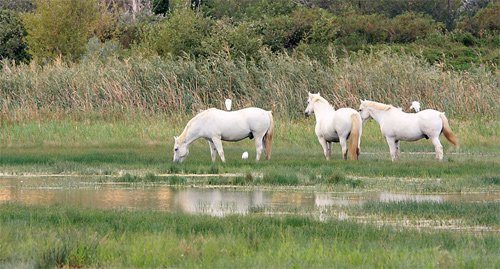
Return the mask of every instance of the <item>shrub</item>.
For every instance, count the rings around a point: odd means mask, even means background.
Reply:
[[[221,20],[216,22],[213,26],[209,37],[202,41],[202,48],[205,55],[217,55],[222,52],[231,55],[239,57],[242,56],[249,59],[258,57],[258,53],[262,45],[262,39],[256,32],[252,24],[251,23],[243,22],[236,25],[232,24],[229,20]]]
[[[26,33],[25,29],[21,22],[20,18],[13,12],[4,10],[6,11],[0,11],[0,59],[9,59],[14,60],[18,62],[26,62],[31,58],[27,52],[27,45],[24,40]]]
[[[499,2],[489,4],[486,8],[480,10],[474,17],[477,23],[478,29],[480,31],[489,31],[496,32],[500,31],[500,2]]]
[[[290,15],[283,15],[276,17],[271,17],[264,20],[260,25],[260,33],[263,37],[263,43],[269,47],[273,51],[279,51],[285,49],[293,49],[303,42],[310,44],[313,43],[319,43],[327,45],[335,40],[338,31],[334,16],[325,11],[320,9],[311,9],[302,8],[294,10]]]
[[[210,30],[211,24],[210,20],[201,16],[201,14],[191,10],[192,9],[177,9],[169,19],[154,25],[148,29],[145,37],[144,44],[147,47],[151,47],[158,55],[163,56],[171,55],[178,56],[185,54],[197,56],[203,52],[202,46],[202,42],[207,36]]]
[[[429,35],[433,33],[438,32],[443,29],[443,25],[440,23],[436,23],[431,17],[427,15],[419,14],[409,12],[401,15],[396,16],[391,22],[390,37],[390,41],[404,43],[413,42],[420,38],[424,38]]]
[[[371,15],[363,15],[353,12],[349,12],[339,17],[339,30],[338,35],[342,40],[346,40],[346,43],[353,45],[363,43],[374,43],[385,42],[388,36],[389,20],[386,16],[377,14]],[[353,42],[354,40],[358,41]]]
[[[477,11],[473,17],[466,16],[461,19],[457,26],[461,31],[465,31],[470,32],[477,36],[482,35],[488,32],[496,33],[500,31],[500,20],[498,19],[500,15],[500,2],[491,3],[486,7]]]
[[[293,48],[297,46],[301,40],[303,36],[299,29],[295,29],[292,21],[289,16],[279,16],[267,19],[262,22],[260,28],[260,33],[263,39],[263,44],[270,48],[274,52],[280,51],[284,49],[288,49]]]
[[[99,6],[95,0],[54,0],[50,1],[38,0],[34,0],[36,7],[36,11],[24,15],[24,20],[28,34],[27,39],[30,52],[35,60],[40,61],[45,61],[54,59],[59,56],[69,60],[77,60],[85,51],[85,46],[92,33],[93,24],[96,18]]]

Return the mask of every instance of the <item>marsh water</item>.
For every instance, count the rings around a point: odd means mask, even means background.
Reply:
[[[304,189],[286,189],[280,190],[254,187],[250,188],[221,187],[213,188],[191,186],[181,187],[174,187],[163,184],[131,183],[104,183],[98,182],[94,179],[85,179],[66,177],[0,177],[0,204],[12,202],[31,205],[53,205],[57,204],[87,208],[145,210],[153,210],[222,216],[229,214],[245,214],[252,211],[266,209],[274,212],[301,211],[319,211],[323,208],[357,206],[369,201],[390,202],[404,201],[427,202],[435,202],[439,203],[448,201],[471,202],[500,201],[499,193],[433,194],[429,195],[382,192],[321,192]]]

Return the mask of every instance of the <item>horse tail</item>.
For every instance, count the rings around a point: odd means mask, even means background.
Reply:
[[[443,126],[442,133],[445,135],[446,139],[456,147],[459,148],[458,138],[455,136],[451,129],[449,125],[448,120],[444,113],[441,113],[440,116],[442,120],[443,124]]]
[[[362,126],[361,121],[359,114],[356,113],[351,115],[352,124],[351,129],[349,141],[349,147],[350,159],[353,160],[358,160],[360,153],[360,139],[362,130]]]
[[[272,146],[273,137],[274,129],[274,122],[272,114],[272,111],[268,111],[270,120],[270,125],[265,135],[264,136],[263,141],[265,146],[266,156],[266,160],[270,160],[271,156]]]

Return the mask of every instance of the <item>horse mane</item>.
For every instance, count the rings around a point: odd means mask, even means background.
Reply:
[[[312,100],[313,104],[315,102],[320,102],[328,104],[330,103],[325,99],[319,95],[318,94],[314,94],[311,96],[313,96]]]
[[[384,110],[386,111],[392,108],[396,108],[392,105],[390,105],[377,102],[373,101],[371,101],[365,100],[367,101],[363,101],[363,104],[369,107],[379,110]]]
[[[196,115],[190,120],[189,120],[184,129],[182,133],[179,135],[178,140],[179,143],[183,143],[185,141],[187,134],[188,130],[193,122],[199,118],[205,115],[208,111],[213,110],[214,110],[214,108],[210,108],[200,112]]]

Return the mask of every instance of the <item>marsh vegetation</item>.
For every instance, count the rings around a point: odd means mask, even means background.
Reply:
[[[185,267],[189,268],[326,267],[499,268],[500,124],[498,117],[500,95],[498,1],[446,1],[401,1],[314,1],[190,1],[202,5],[186,6],[189,1],[133,1],[137,3],[156,3],[132,8],[127,1],[78,1],[0,0],[0,39],[0,67],[0,267]],[[412,101],[418,100],[425,107],[444,111],[462,147],[455,149],[444,141],[444,161],[434,161],[433,146],[427,141],[401,143],[402,159],[393,163],[378,125],[372,121],[363,123],[360,161],[342,161],[338,144],[334,144],[332,160],[326,162],[314,133],[314,121],[302,118],[308,91],[321,93],[334,107],[359,107],[359,99],[369,99],[408,109]],[[206,141],[195,141],[184,164],[172,164],[173,136],[180,134],[187,121],[199,111],[212,107],[223,108],[225,98],[233,99],[233,109],[255,106],[272,111],[276,122],[272,161],[255,162],[254,140],[223,144],[227,163],[212,162]],[[283,205],[256,203],[239,211],[216,201],[226,212],[213,216],[211,201],[197,204],[202,214],[165,210],[152,206],[127,206],[129,199],[160,204],[171,200],[175,205],[198,200],[182,198],[183,190],[202,197],[205,190],[221,193],[232,202],[255,194]],[[108,207],[89,206],[80,194],[91,189],[93,202],[103,201]],[[240,158],[244,151],[251,153],[247,161]]]

